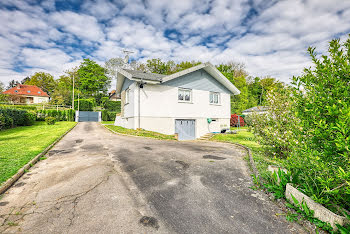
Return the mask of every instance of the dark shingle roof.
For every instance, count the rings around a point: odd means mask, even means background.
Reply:
[[[133,78],[148,80],[155,81],[162,81],[162,78],[166,76],[167,75],[163,75],[154,73],[148,73],[141,71],[136,70],[122,69],[125,71],[131,74]]]

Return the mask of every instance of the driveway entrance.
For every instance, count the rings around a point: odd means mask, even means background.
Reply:
[[[77,122],[100,122],[101,120],[101,112],[83,111],[78,111],[76,112],[77,118]]]

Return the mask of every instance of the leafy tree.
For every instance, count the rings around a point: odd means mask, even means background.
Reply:
[[[9,89],[15,87],[19,84],[21,84],[19,82],[15,80],[11,80],[9,83],[8,87],[6,88]]]
[[[2,93],[3,92],[5,91],[5,87],[3,83],[0,81],[0,102],[8,102],[9,100],[9,96]]]
[[[107,91],[109,87],[111,82],[111,78],[107,77],[105,73],[106,72],[105,68],[102,67],[95,62],[89,59],[84,59],[84,60],[79,67],[78,71],[77,71],[79,78],[79,88],[83,95],[88,98],[89,97],[94,97],[96,101],[101,98],[99,93],[101,92],[102,94],[106,96],[107,95]]]
[[[123,59],[121,58],[112,58],[105,62],[106,75],[110,77],[112,79],[117,77],[117,70],[118,68],[122,68],[124,65],[125,64]]]
[[[24,78],[21,82],[21,84],[25,84],[25,83],[30,81],[30,76],[29,78],[28,76]]]
[[[0,92],[1,94],[4,90],[5,92],[5,87],[3,83],[3,82],[0,81]]]
[[[25,82],[26,85],[34,85],[40,88],[44,91],[48,93],[50,95],[53,93],[57,84],[52,75],[48,73],[42,72],[37,72],[29,78],[31,79]]]
[[[295,100],[294,112],[300,120],[299,128],[295,128],[295,133],[298,137],[297,139],[300,143],[292,157],[290,167],[295,171],[303,171],[303,173],[299,178],[302,182],[303,188],[307,193],[311,193],[314,200],[323,204],[331,203],[350,210],[350,204],[350,109],[350,35],[348,39],[344,44],[340,44],[339,39],[333,40],[329,43],[328,55],[317,56],[315,49],[310,47],[308,51],[315,66],[304,70],[303,76],[293,77],[293,83],[296,87],[293,96]]]
[[[165,62],[158,58],[159,59],[155,59],[147,60],[145,67],[147,68],[144,70],[154,73],[168,75],[184,70],[197,65],[201,64],[201,62],[191,61],[185,61],[178,63],[176,63],[172,60]],[[143,68],[143,65],[139,65],[140,68]]]

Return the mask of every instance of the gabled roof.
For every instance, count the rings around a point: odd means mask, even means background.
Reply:
[[[122,85],[124,81],[125,77],[131,80],[138,81],[142,81],[146,83],[157,84],[163,83],[177,78],[198,70],[203,69],[223,85],[235,95],[240,94],[240,91],[214,66],[210,63],[204,63],[198,65],[170,75],[164,75],[153,73],[147,73],[142,71],[138,71],[126,69],[122,69],[118,70],[117,77],[117,92],[120,93]]]
[[[26,85],[18,84],[17,86],[7,90],[3,92],[3,94],[16,95],[37,96],[48,97],[50,96],[40,88],[36,86],[32,85]]]

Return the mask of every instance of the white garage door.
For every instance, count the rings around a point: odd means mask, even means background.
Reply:
[[[181,140],[191,140],[195,139],[195,120],[178,119],[180,120],[175,120],[175,133],[179,134],[178,135],[178,139]]]

